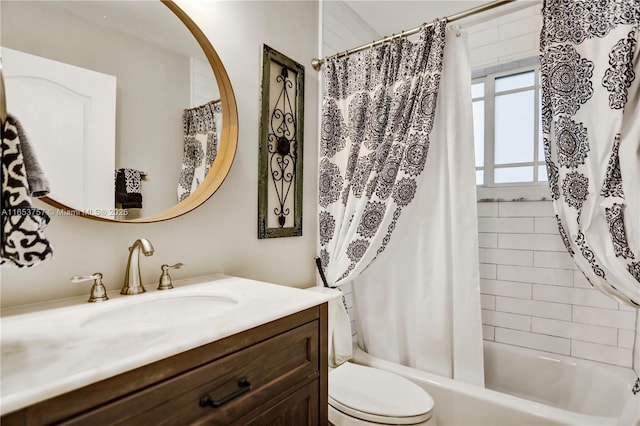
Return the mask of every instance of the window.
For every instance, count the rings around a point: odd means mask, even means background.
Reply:
[[[511,185],[529,185],[547,180],[541,129],[541,100],[538,65],[534,65],[516,70],[488,73],[484,76],[473,80],[472,87],[474,131],[476,162],[476,184],[485,187],[495,187]]]

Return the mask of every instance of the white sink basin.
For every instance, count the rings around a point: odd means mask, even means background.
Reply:
[[[238,301],[228,296],[208,295],[178,295],[164,298],[143,300],[135,303],[128,303],[92,314],[79,324],[83,328],[97,327],[102,329],[107,328],[124,331],[134,329],[163,328],[182,325],[196,321],[201,321],[222,315],[238,307]]]

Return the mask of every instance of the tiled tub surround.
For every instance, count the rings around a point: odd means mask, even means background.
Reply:
[[[588,284],[566,251],[558,234],[552,204],[548,201],[497,201],[478,203],[479,225],[481,294],[484,339],[489,343],[497,342],[517,350],[521,348],[532,356],[536,354],[554,358],[554,353],[564,360],[593,361],[596,365],[633,368],[640,375],[640,319],[635,309],[618,303],[594,289]],[[357,338],[351,285],[345,285],[343,289],[351,320],[355,343]],[[634,384],[631,377],[627,385]],[[487,377],[487,382],[494,379]]]
[[[524,202],[478,202],[481,285],[485,346],[493,345],[522,352],[531,356],[543,354],[547,357],[589,362],[607,369],[635,366],[636,374],[640,374],[640,322],[634,309],[622,306],[590,287],[567,253],[559,237],[550,201]],[[595,424],[593,417],[585,419],[582,415],[492,390],[478,391],[477,387],[377,360],[385,368],[398,369],[428,391],[436,401],[435,415],[441,424],[495,425],[500,424]],[[473,69],[482,69],[537,56],[541,23],[540,2],[531,2],[532,7],[468,27],[471,64]],[[340,1],[323,2],[323,55],[329,55],[381,37]],[[351,285],[347,284],[343,288],[356,343],[357,331]],[[514,192],[512,198],[523,196]],[[460,411],[460,405],[469,408]],[[634,339],[638,341],[634,352]],[[617,422],[610,418],[605,422]]]
[[[439,425],[475,426],[518,425],[601,425],[640,424],[640,409],[635,402],[638,398],[630,392],[636,374],[632,369],[533,349],[525,346],[501,343],[485,340],[484,345],[485,373],[485,389],[422,371],[396,364],[371,356],[358,348],[355,316],[351,284],[342,287],[344,293],[352,328],[354,345],[354,362],[394,372],[411,380],[427,391],[435,400],[435,415]],[[549,380],[554,384],[551,390],[546,384]],[[468,409],[460,410],[461,405]]]
[[[567,253],[559,237],[551,201],[500,202],[478,202],[479,219],[480,267],[484,334],[484,339],[493,341],[626,367],[633,366],[640,375],[640,343],[633,348],[640,325],[636,325],[636,310],[619,304],[590,287]],[[476,23],[467,28],[469,35],[470,57],[473,69],[481,69],[538,55],[541,20],[539,2],[531,2],[531,7],[484,22]],[[376,39],[376,33],[343,2],[322,2],[323,55],[328,55]],[[350,284],[343,287],[349,309],[352,303]],[[355,316],[351,308],[352,332],[356,333]]]
[[[624,367],[633,367],[637,310],[617,302],[591,287],[566,251],[558,233],[553,207],[550,201],[499,201],[478,203],[479,242],[483,329],[484,339]],[[636,370],[638,367],[638,355],[636,350]]]

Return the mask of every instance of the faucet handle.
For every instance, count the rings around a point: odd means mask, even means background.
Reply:
[[[106,289],[102,282],[102,273],[98,272],[88,276],[73,276],[70,281],[73,283],[78,283],[87,281],[94,280],[93,284],[90,291],[90,297],[88,302],[100,302],[108,300]]]
[[[162,272],[159,279],[159,283],[158,290],[167,290],[173,288],[172,280],[169,274],[169,269],[180,269],[184,264],[179,262],[173,265],[162,264],[161,268]]]

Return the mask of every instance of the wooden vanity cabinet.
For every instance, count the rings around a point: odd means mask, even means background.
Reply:
[[[326,303],[156,362],[42,402],[2,417],[2,426],[55,424],[72,425],[184,425],[195,424],[218,425],[326,425],[328,408],[327,323],[327,305]],[[232,398],[218,407],[201,406],[202,398],[217,402],[224,401],[227,396]]]

